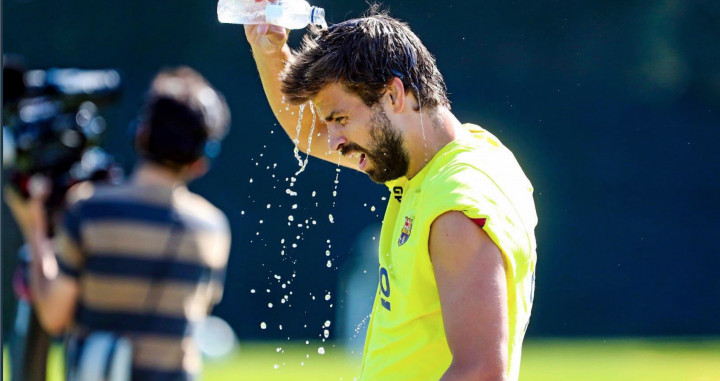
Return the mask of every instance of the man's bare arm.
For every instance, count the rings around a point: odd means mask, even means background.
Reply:
[[[286,65],[292,58],[292,53],[287,44],[288,31],[282,27],[266,24],[246,25],[245,30],[246,37],[252,48],[253,54],[267,99],[273,112],[283,129],[291,140],[298,140],[297,145],[301,152],[307,153],[310,147],[310,155],[337,164],[340,159],[340,164],[357,170],[357,161],[343,157],[339,158],[339,154],[329,149],[327,127],[320,117],[316,114],[311,146],[309,143],[313,117],[309,106],[305,108],[299,134],[297,130],[300,110],[300,106],[295,106],[285,102],[281,89],[281,81],[280,77]]]
[[[79,294],[79,286],[76,280],[62,275],[59,271],[57,260],[50,240],[47,235],[47,222],[44,209],[44,199],[42,195],[34,197],[29,200],[24,200],[13,189],[5,189],[5,200],[13,214],[22,232],[31,254],[30,271],[30,287],[33,304],[37,312],[41,324],[48,333],[56,335],[62,332],[72,321]]]
[[[475,222],[459,211],[450,211],[437,218],[432,225],[429,246],[439,293],[446,336],[453,358],[451,365],[442,378],[441,381],[476,380],[505,380],[507,376],[508,358],[507,342],[508,338],[507,286],[502,255],[499,249],[489,237]]]

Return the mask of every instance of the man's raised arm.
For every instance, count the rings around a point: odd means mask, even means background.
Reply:
[[[281,89],[281,81],[280,77],[286,65],[292,58],[292,53],[287,44],[288,35],[289,31],[282,27],[268,24],[245,25],[246,37],[252,48],[253,54],[266,96],[273,112],[280,124],[291,140],[298,140],[297,145],[301,152],[307,153],[309,146],[311,155],[328,161],[337,164],[339,153],[329,150],[327,127],[323,120],[316,114],[311,146],[308,145],[312,124],[313,116],[309,107],[305,107],[300,132],[297,131],[300,107],[285,102]],[[355,161],[347,158],[340,158],[342,165],[354,168],[358,167]]]

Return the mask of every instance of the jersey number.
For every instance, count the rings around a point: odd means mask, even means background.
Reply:
[[[399,202],[401,202],[403,193],[403,188],[398,186],[395,187],[394,186],[392,191],[394,195],[394,198]]]
[[[380,269],[380,280],[379,278],[380,285],[380,289],[382,296],[380,297],[382,306],[389,311],[391,310],[391,306],[390,302],[386,298],[390,298],[390,284],[388,272],[386,268],[382,267]]]

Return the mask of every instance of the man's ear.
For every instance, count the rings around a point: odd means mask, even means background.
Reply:
[[[388,98],[388,105],[394,113],[400,113],[404,111],[406,104],[406,94],[404,86],[402,82],[398,77],[394,77],[388,84],[387,89],[385,96]]]

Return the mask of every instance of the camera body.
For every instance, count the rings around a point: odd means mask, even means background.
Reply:
[[[105,129],[105,120],[98,112],[98,106],[113,102],[119,96],[121,81],[117,70],[50,69],[25,71],[21,68],[8,65],[3,68],[5,98],[3,102],[3,167],[7,171],[9,183],[24,197],[29,197],[28,187],[31,178],[37,174],[42,174],[52,182],[52,191],[47,202],[48,211],[52,212],[62,206],[65,193],[74,184],[85,180],[119,181],[122,176],[122,170],[115,162],[113,158],[98,146],[101,136]]]

